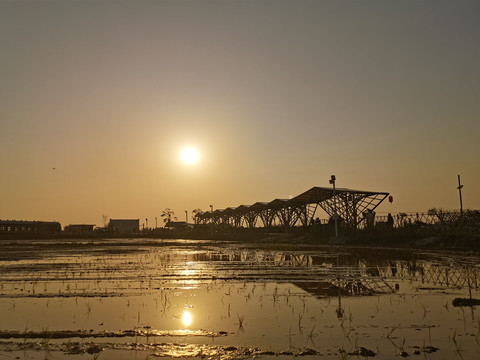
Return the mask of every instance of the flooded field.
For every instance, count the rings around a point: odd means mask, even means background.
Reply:
[[[479,299],[480,265],[479,256],[440,252],[339,248],[332,248],[298,244],[250,243],[187,240],[109,239],[105,240],[40,240],[3,241],[0,256],[0,359],[128,359],[183,358],[240,359],[246,358],[283,359],[339,359],[362,358],[391,359],[405,357],[424,359],[480,359],[480,315],[474,299]]]

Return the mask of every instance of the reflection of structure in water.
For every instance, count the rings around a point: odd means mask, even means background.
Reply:
[[[348,249],[341,253],[320,253],[284,252],[276,250],[232,249],[224,252],[216,251],[202,251],[187,253],[185,261],[200,263],[201,272],[195,272],[195,276],[202,277],[214,274],[215,278],[243,281],[264,281],[289,282],[319,297],[336,296],[340,293],[344,296],[360,296],[394,292],[394,284],[401,280],[415,281],[419,287],[423,283],[451,287],[460,287],[478,289],[480,270],[476,265],[459,259],[439,257],[432,257],[432,254],[421,254],[403,251],[384,250],[380,253],[369,249],[357,249],[349,254]],[[235,269],[234,276],[227,269]]]
[[[332,297],[340,295],[344,296],[353,295],[357,295],[357,288],[352,286],[350,289],[342,288],[331,282],[321,281],[317,281],[315,282],[298,282],[292,283],[296,286],[300,288],[317,297]],[[359,287],[363,290],[365,289],[364,287]],[[369,293],[365,295],[371,295],[370,291]],[[355,290],[355,294],[351,293]],[[362,284],[359,282],[360,286]]]
[[[326,279],[318,281],[306,282],[293,282],[294,285],[302,289],[319,298],[339,296],[369,296],[377,294],[393,293],[394,289],[383,279],[379,277],[373,277],[361,276],[358,272],[356,277],[353,272],[352,275],[329,280]]]
[[[430,261],[396,261],[390,266],[379,268],[381,276],[392,278],[392,277],[415,280],[422,283],[445,286],[468,288],[473,288],[478,289],[480,281],[479,277],[480,271],[475,264],[457,264],[449,262],[447,263],[441,263]]]
[[[335,254],[313,255],[290,253],[285,253],[277,251],[263,251],[241,250],[234,250],[234,251],[222,253],[218,252],[200,252],[191,254],[192,260],[197,261],[228,262],[235,262],[240,261],[244,263],[250,262],[255,264],[298,267],[317,265],[322,265],[329,266],[335,264],[357,265],[358,261],[345,261],[345,254]]]

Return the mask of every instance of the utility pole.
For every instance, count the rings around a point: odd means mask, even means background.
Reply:
[[[188,222],[188,212],[189,211],[185,210],[186,222],[187,224]]]
[[[335,182],[336,178],[335,175],[331,175],[331,180],[330,178],[329,183],[333,185],[333,191],[334,209],[334,213],[335,231],[335,236],[338,237],[338,229],[337,220],[338,216],[337,214],[336,195]]]
[[[213,210],[213,205],[210,205],[211,211],[211,235],[213,239],[214,233],[214,225]]]
[[[463,216],[463,210],[462,195],[461,190],[463,187],[463,185],[461,185],[460,175],[458,175],[458,185],[457,189],[459,190],[460,206],[460,216]]]

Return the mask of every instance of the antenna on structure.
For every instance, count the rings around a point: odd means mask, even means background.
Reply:
[[[329,183],[333,185],[333,193],[334,209],[334,213],[335,231],[335,236],[338,237],[338,229],[337,222],[338,216],[337,211],[336,194],[335,183],[336,179],[335,175],[331,175],[331,180],[330,178]]]

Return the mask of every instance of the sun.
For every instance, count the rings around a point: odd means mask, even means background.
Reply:
[[[187,164],[194,164],[198,161],[199,155],[198,151],[195,149],[191,147],[187,147],[189,148],[184,148],[181,152],[180,156],[183,162]]]
[[[184,312],[182,318],[184,325],[188,327],[191,323],[192,321],[192,317],[189,311],[187,310],[185,311]]]

